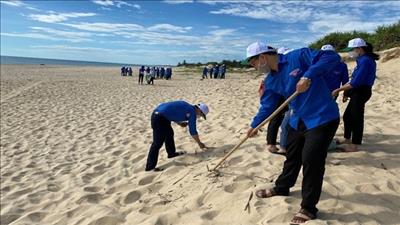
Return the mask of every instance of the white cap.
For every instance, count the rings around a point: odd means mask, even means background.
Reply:
[[[283,54],[284,55],[288,53],[293,50],[294,49],[292,49],[285,47],[280,47],[279,49],[278,47],[277,53],[279,54]]]
[[[249,58],[263,53],[270,52],[275,52],[276,54],[276,49],[275,49],[271,47],[267,46],[267,44],[260,42],[256,42],[251,44],[247,47],[246,54],[246,58]]]
[[[332,45],[328,44],[324,45],[321,47],[321,50],[326,51],[335,51],[335,49]]]
[[[206,104],[200,103],[198,104],[197,105],[197,106],[203,114],[204,119],[206,119],[206,115],[208,114],[209,110],[208,106]]]
[[[367,46],[366,42],[362,39],[360,38],[356,38],[351,40],[348,42],[348,48],[353,48]]]

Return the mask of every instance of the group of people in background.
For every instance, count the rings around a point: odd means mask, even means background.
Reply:
[[[131,67],[127,67],[123,66],[122,68],[121,66],[121,76],[132,76],[133,72]]]
[[[149,67],[141,66],[140,68],[139,66],[139,71],[138,84],[143,84],[143,83],[145,79],[147,84],[154,84],[154,80],[157,79],[163,79],[170,80],[172,76],[172,68],[170,67],[165,67],[167,68],[161,67]],[[131,67],[124,66],[122,67],[121,68],[121,76],[131,76],[133,75],[133,71]]]
[[[226,67],[225,63],[220,65],[218,64],[214,66],[205,66],[203,69],[202,75],[202,79],[206,79],[208,74],[210,79],[225,79]]]
[[[146,66],[148,67],[142,66],[139,69],[139,77],[138,84],[143,84],[144,77],[145,79],[147,84],[149,84],[153,85],[155,79],[163,79],[170,80],[172,76],[172,68],[170,67],[165,68],[163,67],[152,67]]]

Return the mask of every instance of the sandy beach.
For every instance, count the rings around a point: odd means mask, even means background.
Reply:
[[[250,139],[227,160],[218,177],[209,175],[206,166],[213,166],[242,138],[259,106],[258,87],[262,77],[255,78],[251,73],[228,72],[225,80],[200,80],[201,74],[182,68],[174,68],[172,81],[156,80],[154,86],[137,84],[137,67],[133,77],[121,77],[117,67],[82,67],[39,65],[1,65],[1,225],[45,224],[58,225],[125,225],[146,224],[153,225],[200,224],[287,224],[299,209],[301,198],[301,173],[290,196],[259,200],[255,195],[249,202],[249,210],[244,210],[252,192],[262,187],[271,187],[281,170],[285,157],[269,153],[265,147],[265,129],[256,138]],[[319,218],[306,224],[400,225],[400,57],[378,63],[377,77],[372,96],[366,107],[364,143],[360,152],[352,153],[333,152],[328,155],[322,195],[319,204]],[[159,165],[166,169],[162,172],[145,172],[144,167],[152,135],[150,124],[151,111],[160,103],[179,99],[194,103],[203,102],[209,104],[210,110],[207,120],[200,120],[197,125],[201,140],[213,149],[202,151],[189,135],[187,129],[173,125],[177,150],[189,152],[184,156],[169,160],[163,147],[160,152]],[[343,125],[342,121],[335,137],[343,137]],[[342,116],[346,105],[338,100]],[[350,62],[349,69],[353,69],[356,63]]]

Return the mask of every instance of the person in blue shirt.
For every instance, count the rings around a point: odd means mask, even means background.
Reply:
[[[211,80],[213,76],[214,66],[210,66],[212,67],[211,68],[210,67],[209,74]]]
[[[142,65],[139,69],[139,77],[138,84],[143,84],[143,80],[145,71],[145,67],[143,66]]]
[[[202,77],[202,79],[207,78],[207,76],[208,70],[206,66],[203,68]]]
[[[215,67],[213,73],[214,71],[214,79],[217,79],[219,74],[219,67],[218,63]]]
[[[290,102],[289,107],[291,111],[287,139],[286,159],[284,163],[282,172],[275,182],[275,188],[256,190],[256,196],[260,198],[267,198],[279,195],[287,196],[291,187],[295,185],[301,167],[303,167],[302,198],[301,209],[292,219],[291,224],[299,224],[315,218],[318,210],[316,206],[319,200],[321,192],[328,146],[333,139],[339,123],[339,109],[323,79],[323,74],[329,73],[340,61],[340,57],[337,53],[330,51],[318,51],[307,48],[296,49],[286,54],[281,62],[275,49],[260,42],[255,42],[247,47],[247,62],[257,69],[259,73],[265,74],[271,72],[267,78],[265,91],[260,101],[260,107],[258,113],[253,119],[247,133],[247,137],[254,137],[257,133],[256,127],[276,109],[281,95],[287,98],[295,92],[300,93]]]
[[[194,105],[188,103],[184,101],[173,101],[160,104],[153,112],[151,116],[151,126],[153,130],[153,141],[150,148],[145,169],[147,171],[158,171],[163,170],[156,167],[158,159],[159,151],[164,143],[169,159],[183,154],[186,152],[177,152],[175,147],[173,130],[171,126],[171,121],[172,121],[183,127],[189,126],[189,132],[201,149],[207,148],[205,144],[201,142],[196,127],[196,119],[201,116],[205,119],[209,111],[208,105],[202,103]]]
[[[128,70],[128,75],[131,76],[132,76],[132,72],[133,72],[131,67],[129,67]]]
[[[324,79],[328,87],[331,92],[340,87],[348,83],[349,79],[347,64],[342,61],[336,68],[329,73],[324,75]],[[322,51],[335,51],[335,49],[332,45],[328,44],[327,45],[323,45],[321,48]],[[334,96],[335,100],[338,96]]]
[[[336,96],[342,91],[345,91],[343,99],[344,103],[350,96],[350,100],[343,115],[344,127],[344,140],[338,143],[343,144],[348,144],[344,151],[349,152],[359,151],[358,146],[362,144],[364,125],[364,115],[365,105],[372,95],[372,89],[376,76],[376,60],[379,60],[379,56],[373,52],[373,46],[369,43],[360,38],[356,38],[349,41],[348,48],[344,50],[351,51],[349,53],[350,57],[355,58],[357,65],[353,72],[351,81],[347,84],[333,91],[331,95]]]
[[[160,75],[161,79],[164,79],[165,73],[165,71],[164,67],[161,67],[160,71]]]
[[[287,107],[279,113],[268,123],[266,140],[267,142],[267,149],[269,152],[284,155],[286,151],[286,146],[285,142],[287,134],[287,128],[286,130],[287,123],[287,119],[285,124],[283,124],[285,113],[288,109]],[[266,87],[269,80],[267,79],[270,74],[267,74],[261,85],[259,89],[260,99],[262,99],[265,92]],[[284,61],[285,54],[284,54],[287,48],[279,48],[277,51],[280,62]],[[281,130],[280,149],[276,148],[277,141],[277,137],[280,125],[282,127]],[[278,107],[285,101],[285,97],[281,95],[278,104],[275,106]]]
[[[220,70],[221,76],[220,74],[220,79],[225,79],[226,67],[226,66],[224,63],[221,67],[221,72]]]
[[[125,76],[126,74],[126,69],[124,65],[121,69],[121,76]]]

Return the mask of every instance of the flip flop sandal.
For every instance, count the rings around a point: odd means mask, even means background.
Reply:
[[[269,198],[271,197],[279,195],[272,189],[270,189],[269,188],[268,193],[266,189],[259,189],[261,190],[257,190],[255,194],[258,198]]]
[[[312,220],[316,218],[316,215],[311,213],[310,213],[304,209],[301,209],[293,218],[290,223],[290,225],[299,225],[304,223],[310,220]],[[298,222],[293,222],[296,221]]]

